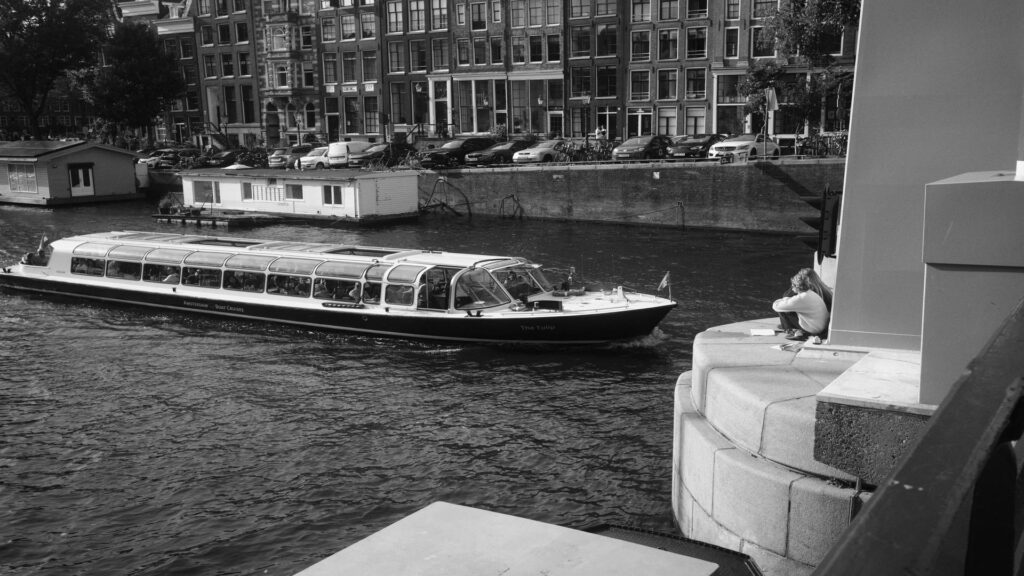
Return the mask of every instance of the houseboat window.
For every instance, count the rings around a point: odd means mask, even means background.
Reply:
[[[248,292],[263,292],[265,275],[259,272],[246,272],[231,270],[225,270],[224,275],[223,288],[231,290],[238,290]]]
[[[209,252],[193,252],[184,259],[184,263],[201,266],[212,266],[221,267],[232,254],[227,253]]]
[[[484,308],[510,303],[508,295],[503,291],[497,281],[485,269],[477,268],[466,272],[459,277],[455,284],[455,308],[461,310],[468,310]]]
[[[148,262],[160,262],[174,264],[180,264],[191,251],[187,250],[162,248],[157,248],[148,253],[144,259]]]
[[[37,188],[35,170],[35,164],[8,164],[9,184],[12,192],[16,192],[37,193]]]
[[[219,182],[203,181],[195,181],[193,184],[193,190],[194,202],[202,204],[220,204]]]
[[[221,286],[221,270],[219,269],[192,267],[183,267],[183,284],[191,286],[218,288]]]
[[[243,254],[230,257],[225,264],[226,267],[248,270],[266,270],[269,265],[276,257],[270,256]]]
[[[150,282],[154,282],[172,284],[179,284],[181,276],[179,266],[146,263],[143,267],[143,280]]]
[[[303,200],[303,189],[302,185],[296,184],[286,184],[285,189],[285,198],[292,200]]]
[[[323,185],[323,203],[326,205],[343,205],[343,187],[338,185]]]
[[[81,256],[106,257],[107,252],[114,246],[110,244],[86,243],[76,247],[72,253],[76,255]]]
[[[425,268],[424,266],[406,265],[397,265],[390,270],[387,276],[389,283],[413,283],[417,277]]]
[[[72,273],[77,274],[97,276],[102,276],[104,271],[104,260],[100,259],[85,258],[79,257],[73,257],[71,261],[72,268],[71,269]]]
[[[361,278],[368,265],[364,263],[340,262],[325,262],[316,268],[316,275],[321,276],[347,278]]]
[[[112,248],[108,254],[108,258],[112,258],[130,260],[142,260],[145,255],[153,249],[153,248],[136,246],[123,245]]]
[[[313,297],[319,299],[358,302],[360,298],[359,282],[352,280],[341,280],[325,278],[319,278],[314,282]]]
[[[270,272],[279,272],[295,274],[312,274],[313,270],[322,263],[322,261],[296,258],[279,258],[270,264],[268,268]]]
[[[275,274],[269,274],[267,281],[267,293],[301,297],[306,297],[310,296],[311,288],[311,281],[310,277]]]
[[[106,277],[111,278],[118,278],[128,280],[140,280],[142,264],[138,262],[119,261],[115,260],[108,260],[106,267]]]

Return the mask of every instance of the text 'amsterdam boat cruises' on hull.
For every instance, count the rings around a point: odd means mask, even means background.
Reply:
[[[420,339],[504,343],[546,343],[579,344],[627,340],[648,335],[676,304],[671,299],[625,291],[585,291],[564,283],[556,288],[536,265],[523,258],[315,243],[272,241],[193,235],[123,231],[66,237],[25,256],[20,263],[0,269],[0,286],[14,289],[247,319],[265,320],[325,329]]]

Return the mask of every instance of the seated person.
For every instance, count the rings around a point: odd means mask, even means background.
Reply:
[[[174,284],[178,284],[180,281],[180,276],[178,272],[172,272],[162,279],[162,283]]]
[[[780,328],[786,332],[786,338],[792,340],[805,340],[810,336],[824,336],[828,327],[832,297],[832,291],[811,268],[803,268],[791,280],[791,287],[784,296],[773,303],[773,310],[779,314]]]

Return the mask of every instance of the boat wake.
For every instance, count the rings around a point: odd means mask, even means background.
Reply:
[[[608,349],[618,350],[641,349],[648,349],[656,347],[671,338],[659,328],[655,327],[652,332],[644,336],[627,341],[612,343],[608,345]]]

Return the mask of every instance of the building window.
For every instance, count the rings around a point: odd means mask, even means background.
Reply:
[[[276,76],[276,87],[289,87],[288,68],[286,64],[279,64],[275,66]]]
[[[231,44],[231,28],[229,24],[222,24],[218,26],[218,44]]]
[[[406,71],[406,65],[404,56],[403,43],[401,42],[389,42],[389,67],[388,69],[390,73],[400,73]]]
[[[512,40],[512,60],[514,64],[526,63],[527,46],[526,48],[526,38],[522,37],[514,37]]]
[[[486,4],[482,2],[479,2],[470,4],[470,14],[471,30],[484,30],[487,28],[486,15]]]
[[[673,100],[677,99],[678,70],[674,69],[658,70],[658,100]]]
[[[502,23],[502,5],[501,0],[491,0],[491,21],[494,23]]]
[[[529,12],[528,14],[530,26],[540,26],[544,25],[544,19],[545,9],[544,0],[529,0]]]
[[[387,3],[387,33],[400,33],[404,31],[403,15],[402,8],[402,3],[398,1],[391,1]]]
[[[444,69],[448,69],[450,65],[449,60],[448,39],[432,39],[432,61],[434,70]]]
[[[342,57],[342,82],[347,83],[355,83],[357,80],[357,56],[355,52],[343,52]]]
[[[236,43],[247,43],[249,40],[248,28],[247,23],[241,22],[235,24]]]
[[[706,133],[706,110],[702,107],[687,107],[685,111],[685,133],[690,135]]]
[[[557,62],[561,60],[561,34],[548,34],[547,37],[548,62]]]
[[[270,30],[271,40],[271,51],[281,51],[288,50],[287,31],[285,27],[281,26],[275,26]]]
[[[725,30],[724,43],[725,41],[724,50],[724,54],[726,58],[738,58],[739,54],[738,40],[739,36],[739,28],[727,28]]]
[[[211,14],[211,8],[210,0],[199,0],[198,5],[198,11],[199,15],[207,15]]]
[[[202,45],[214,45],[213,31],[212,26],[201,26],[201,41]]]
[[[734,20],[739,19],[740,15],[740,0],[726,0],[726,18],[730,20]]]
[[[591,95],[592,91],[592,85],[591,68],[582,67],[571,68],[571,92],[570,97],[577,98]]]
[[[466,25],[466,7],[464,3],[460,3],[456,5],[456,19],[457,25],[462,26]]]
[[[595,16],[613,15],[616,14],[616,0],[595,0]]]
[[[237,13],[241,12],[245,12],[246,8],[246,4],[245,0],[233,0],[233,11]]]
[[[679,0],[659,0],[659,20],[676,20],[679,16]]]
[[[431,9],[431,25],[433,30],[440,30],[448,28],[448,19],[447,2],[444,0],[434,0]]]
[[[35,165],[31,164],[8,164],[9,185],[12,192],[27,193],[38,193],[35,171]]]
[[[487,38],[473,38],[474,64],[479,65],[484,65],[488,63],[487,56]]]
[[[678,29],[673,28],[671,29],[659,29],[658,34],[659,51],[658,60],[668,60],[677,59],[678,55]]]
[[[418,71],[422,72],[427,70],[427,61],[426,40],[416,40],[409,43],[410,49],[410,67],[411,71]]]
[[[544,37],[539,35],[531,35],[529,38],[529,61],[532,63],[538,63],[544,61],[543,49]]]
[[[660,107],[657,112],[657,134],[672,135],[676,134],[676,127],[677,109],[674,107]]]
[[[650,100],[650,76],[648,71],[632,71],[630,74],[630,100]]]
[[[336,53],[324,53],[323,57],[324,79],[324,84],[332,84],[337,83],[338,79],[337,68],[338,62]]]
[[[687,0],[687,18],[706,18],[708,15],[708,0]]]
[[[360,14],[360,19],[363,39],[368,39],[376,37],[376,23],[375,14],[368,12],[364,12]]]
[[[304,122],[307,129],[312,129],[316,126],[317,122],[317,111],[315,105],[312,103],[307,103],[304,108]]]
[[[369,96],[364,99],[364,125],[367,133],[380,133],[379,112],[377,98]]]
[[[501,64],[504,58],[503,49],[503,41],[501,37],[492,37],[490,40],[490,55],[491,57],[490,62],[493,64]]]
[[[769,38],[764,32],[764,28],[760,27],[753,27],[751,30],[751,56],[755,58],[774,57],[774,39]]]
[[[204,75],[208,78],[212,78],[217,76],[217,71],[216,64],[215,55],[211,54],[206,54],[208,55],[204,55]]]
[[[192,58],[194,54],[194,49],[193,42],[191,38],[182,38],[180,42],[180,53],[182,59]]]
[[[239,74],[241,76],[247,76],[251,75],[250,65],[249,54],[248,52],[238,52]]]
[[[650,61],[650,31],[635,31],[632,33],[631,50],[631,62]]]
[[[377,50],[367,50],[362,52],[363,74],[363,80],[368,82],[377,80]]]
[[[341,36],[342,40],[356,40],[356,19],[354,14],[347,14],[341,16]]]
[[[597,24],[596,29],[596,37],[597,41],[596,52],[596,56],[613,56],[617,55],[617,24]]]
[[[707,71],[703,68],[690,68],[686,70],[686,77],[685,98],[689,100],[706,99],[707,95],[706,90],[706,77]]]
[[[302,62],[303,84],[304,87],[316,87],[314,68],[312,62]]]
[[[590,32],[590,24],[582,26],[573,26],[571,29],[571,48],[570,57],[585,57],[590,55]]]
[[[687,28],[687,37],[686,58],[694,59],[707,57],[707,29],[703,27],[699,28]]]
[[[457,64],[460,66],[466,66],[470,64],[470,50],[469,39],[463,38],[457,39]]]
[[[409,14],[410,18],[409,31],[421,31],[425,30],[425,7],[424,0],[410,0],[409,5]]]
[[[589,18],[590,16],[591,0],[570,0],[570,18]]]
[[[300,28],[301,48],[308,49],[313,47],[313,26],[303,26]]]
[[[224,86],[224,107],[226,114],[226,120],[229,124],[237,122],[237,106],[236,87],[234,86]]]
[[[778,0],[753,0],[753,18],[762,18],[769,17],[773,15],[778,5]]]
[[[525,11],[526,13],[525,4],[526,0],[511,0],[511,25],[514,27],[525,27]]]
[[[614,97],[618,95],[617,88],[618,68],[615,66],[599,66],[597,69],[597,86],[596,97]]]
[[[632,0],[632,22],[649,22],[651,19],[651,0]]]
[[[234,69],[233,54],[229,53],[221,53],[221,67],[223,76],[234,76]]]
[[[323,42],[330,42],[337,41],[338,37],[338,33],[337,22],[335,18],[325,18],[321,20],[322,38]]]

